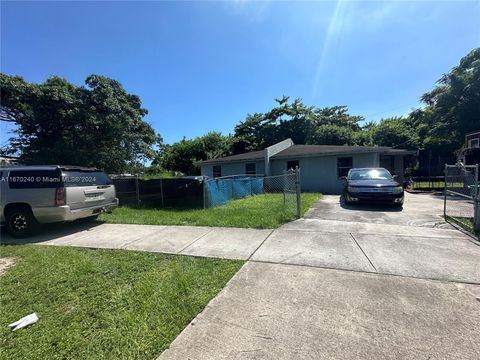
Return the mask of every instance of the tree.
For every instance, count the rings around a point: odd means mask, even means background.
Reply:
[[[458,149],[463,143],[465,134],[480,129],[480,48],[476,48],[460,60],[460,64],[439,79],[436,88],[420,97],[427,107],[417,116],[417,125],[429,127],[423,139],[425,145],[441,145],[453,149]]]
[[[231,142],[231,137],[223,135],[217,132],[210,132],[203,136],[192,139],[184,139],[173,144],[161,146],[160,150],[154,163],[160,165],[161,168],[170,171],[179,171],[185,174],[194,175],[199,173],[199,168],[195,163],[202,160],[214,159],[225,156],[230,154]]]
[[[323,124],[315,128],[315,129],[309,138],[308,142],[312,144],[333,145],[352,145],[356,143],[356,135],[355,131],[347,127],[343,126],[327,124]]]
[[[408,117],[407,119],[400,117],[389,118],[381,119],[379,123],[371,125],[367,131],[371,134],[372,141],[375,145],[401,148],[414,149],[418,147],[419,139],[415,128],[410,123]]]
[[[432,168],[431,174],[437,173],[441,174],[444,163],[456,161],[455,154],[463,145],[466,134],[480,129],[480,48],[476,48],[460,60],[459,64],[438,80],[435,88],[431,91],[424,94],[421,99],[425,104],[425,108],[413,110],[408,117],[415,128],[419,138],[420,145],[424,150],[420,155],[421,168],[425,168],[428,162],[428,168]]]
[[[289,97],[284,96],[280,99],[275,99],[278,105],[265,113],[248,114],[246,119],[235,127],[234,142],[234,153],[263,149],[287,138],[291,138],[296,144],[318,144],[327,141],[331,143],[344,143],[348,140],[355,138],[353,134],[361,130],[359,122],[364,121],[363,117],[349,115],[347,106],[340,106],[321,108],[305,105],[300,98],[289,103]],[[330,130],[335,132],[332,134],[327,134]]]
[[[125,91],[119,82],[99,75],[92,75],[87,78],[84,86],[76,86],[61,78],[54,76],[39,84],[28,83],[20,77],[0,74],[1,100],[1,120],[16,123],[16,129],[7,147],[2,151],[6,154],[19,154],[20,162],[27,164],[67,164],[99,167],[111,172],[122,172],[135,165],[153,157],[154,153],[152,146],[161,143],[161,138],[143,118],[148,112],[142,107],[140,98]]]

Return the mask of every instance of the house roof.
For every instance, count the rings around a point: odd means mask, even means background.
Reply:
[[[272,159],[290,157],[299,157],[321,155],[343,154],[362,153],[381,152],[390,150],[392,148],[386,147],[378,147],[360,146],[326,145],[294,145],[272,156]]]
[[[260,151],[256,151],[240,154],[224,157],[216,159],[213,159],[197,162],[202,165],[210,164],[223,163],[233,161],[239,161],[260,160],[264,160],[265,153],[264,150],[258,150]]]
[[[317,156],[325,156],[332,155],[368,153],[378,153],[386,155],[404,155],[413,154],[416,152],[400,149],[394,149],[390,147],[372,146],[356,146],[334,145],[293,145],[272,156],[271,159],[294,158]],[[265,153],[264,150],[252,152],[215,159],[199,162],[200,165],[215,164],[219,164],[234,161],[247,161],[264,160]]]

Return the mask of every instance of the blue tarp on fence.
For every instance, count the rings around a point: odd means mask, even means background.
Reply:
[[[227,178],[210,180],[205,183],[206,188],[205,199],[205,207],[214,207],[224,205],[233,199],[237,199],[253,195],[264,193],[264,182],[263,178],[255,177],[240,177],[236,178]]]

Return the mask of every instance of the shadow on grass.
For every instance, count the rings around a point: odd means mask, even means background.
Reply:
[[[97,219],[88,218],[71,222],[59,223],[41,224],[39,228],[38,233],[30,237],[18,239],[13,237],[7,232],[5,227],[1,227],[0,240],[0,245],[19,245],[40,243],[53,240],[80,232],[91,230],[105,222]]]

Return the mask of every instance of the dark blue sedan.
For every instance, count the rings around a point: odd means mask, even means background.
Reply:
[[[399,207],[403,206],[404,200],[404,189],[386,169],[382,168],[355,168],[350,170],[347,177],[345,178],[346,182],[343,195],[346,204],[350,204],[362,202],[367,202],[371,203],[375,202],[388,203]]]

